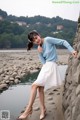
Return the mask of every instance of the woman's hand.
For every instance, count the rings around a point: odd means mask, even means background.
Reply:
[[[37,49],[38,49],[38,52],[42,52],[42,47],[39,45]]]
[[[78,51],[72,51],[72,54],[74,58],[77,58],[78,53],[76,52]]]

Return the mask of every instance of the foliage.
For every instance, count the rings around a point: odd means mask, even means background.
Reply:
[[[76,32],[77,26],[77,22],[65,19],[60,18],[59,16],[51,18],[49,18],[42,16],[38,15],[40,16],[28,17],[29,16],[25,17],[24,16],[18,17],[10,15],[6,15],[8,14],[4,11],[3,12],[0,8],[0,17],[1,15],[4,19],[1,21],[0,22],[0,46],[1,50],[3,48],[8,48],[6,49],[13,48],[22,48],[26,47],[28,41],[27,38],[27,34],[32,30],[36,30],[40,33],[42,37],[50,36],[59,38],[67,40],[71,45],[72,45],[74,37]],[[62,25],[63,27],[63,29],[59,30],[57,30],[57,25]],[[25,25],[20,26],[17,22],[24,22],[27,24]],[[56,33],[56,34],[53,33],[57,32]]]

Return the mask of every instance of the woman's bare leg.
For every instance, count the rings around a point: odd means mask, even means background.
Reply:
[[[44,87],[39,87],[38,89],[40,102],[41,108],[40,120],[41,118],[42,120],[45,116],[46,110],[45,104],[44,91]]]
[[[30,99],[28,105],[29,109],[30,108],[32,107],[37,94],[37,90],[38,86],[36,84],[32,84],[31,92]]]
[[[27,117],[32,111],[32,107],[35,99],[36,98],[37,90],[38,86],[34,84],[33,83],[31,90],[31,94],[30,99],[28,105],[25,110],[23,114],[19,117],[19,119],[23,119]]]

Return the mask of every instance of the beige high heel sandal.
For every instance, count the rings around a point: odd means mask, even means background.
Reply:
[[[40,120],[44,119],[46,115],[46,109],[43,114],[40,115]]]
[[[28,116],[32,114],[32,108],[28,109],[26,109],[28,110],[23,113],[22,114],[20,117],[19,116],[17,120],[23,120],[27,118]]]

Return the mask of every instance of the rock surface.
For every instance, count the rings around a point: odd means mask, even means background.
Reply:
[[[79,120],[80,118],[80,23],[78,23],[78,25],[76,35],[74,41],[73,46],[76,51],[78,51],[78,56],[77,58],[73,58],[71,54],[69,57],[68,64],[68,68],[66,72],[65,82],[64,86],[63,97],[63,104],[64,116],[65,120]]]

